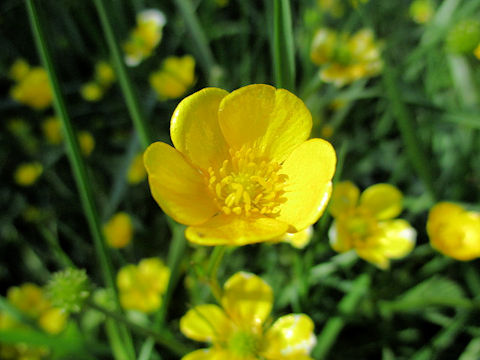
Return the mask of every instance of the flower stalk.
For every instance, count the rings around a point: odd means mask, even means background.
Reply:
[[[295,77],[294,50],[292,23],[290,4],[290,0],[274,0],[274,20],[273,43],[273,59],[275,74],[275,79],[277,87],[286,89],[294,92],[295,84]]]

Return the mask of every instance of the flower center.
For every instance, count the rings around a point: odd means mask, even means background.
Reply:
[[[243,147],[237,151],[230,149],[230,159],[225,160],[220,169],[213,169],[211,166],[208,170],[208,185],[210,189],[215,195],[215,200],[221,211],[228,215],[232,213],[239,215],[249,216],[253,214],[259,214],[267,216],[274,217],[279,214],[279,205],[286,201],[284,187],[287,179],[287,175],[278,173],[281,166],[277,162],[269,161],[265,158],[257,155],[252,148]]]
[[[343,220],[347,230],[351,237],[355,247],[365,247],[369,245],[369,240],[377,233],[378,229],[378,225],[376,220],[369,212],[357,207],[352,213],[346,214]]]
[[[258,337],[253,333],[245,331],[240,330],[233,334],[228,341],[227,347],[230,352],[235,355],[239,357],[243,357],[252,356],[256,355],[258,351],[259,341]]]

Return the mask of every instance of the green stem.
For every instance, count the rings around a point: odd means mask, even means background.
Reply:
[[[324,359],[334,344],[339,334],[346,323],[342,316],[336,316],[329,319],[317,339],[317,344],[313,352],[313,357],[317,359]],[[339,313],[343,315],[351,315],[357,307],[359,302],[367,291],[370,283],[370,278],[368,274],[361,274],[353,283],[351,292],[344,297],[340,302],[338,306]]]
[[[38,224],[37,227],[40,233],[48,243],[50,248],[53,252],[59,264],[64,268],[76,268],[75,264],[72,261],[66,253],[64,252],[59,243],[58,238],[51,230],[44,225]]]
[[[104,280],[108,288],[112,289],[115,296],[117,307],[120,306],[116,290],[114,273],[110,257],[106,247],[100,220],[94,200],[92,188],[87,173],[86,166],[81,154],[77,139],[68,114],[48,44],[44,32],[40,15],[34,0],[26,0],[27,10],[29,17],[31,26],[40,57],[48,75],[49,82],[53,93],[53,104],[56,112],[62,124],[68,155],[80,197],[81,202],[94,242],[96,253],[98,257]],[[130,337],[127,335],[125,339],[128,346],[128,350],[134,358],[134,352]]]
[[[123,59],[122,53],[119,46],[105,4],[104,0],[94,0],[100,20],[101,25],[111,54],[114,67],[131,117],[144,149],[153,142],[150,130],[139,102],[136,90],[133,85]]]
[[[274,0],[274,18],[273,41],[273,58],[275,73],[276,86],[280,88],[284,88],[293,92],[295,88],[295,59],[294,52],[295,52],[293,39],[292,20],[289,0]]]
[[[208,266],[207,270],[207,274],[210,287],[213,294],[217,301],[221,302],[222,295],[222,291],[218,281],[218,269],[220,265],[226,251],[226,246],[216,246],[212,252]]]
[[[435,201],[437,197],[434,186],[432,171],[430,165],[431,161],[428,161],[422,147],[412,120],[412,116],[410,115],[397,86],[397,80],[391,68],[386,63],[383,72],[383,78],[386,92],[392,106],[392,110],[405,145],[408,157],[413,167],[423,182],[425,187],[429,193],[431,200]]]

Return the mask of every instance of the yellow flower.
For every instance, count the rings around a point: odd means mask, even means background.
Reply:
[[[388,269],[391,259],[405,257],[414,247],[416,232],[407,221],[400,219],[394,219],[402,212],[402,193],[395,187],[388,184],[377,184],[369,187],[360,195],[359,189],[352,183],[348,181],[335,185],[330,206],[330,212],[335,219],[329,232],[329,237],[332,248],[339,253],[354,249],[360,257],[382,269]]]
[[[159,70],[150,75],[150,83],[160,99],[174,99],[181,96],[193,85],[195,78],[194,67],[195,69],[195,61],[193,57],[189,55],[186,55],[182,57],[177,57],[171,56],[164,60]]]
[[[471,212],[467,211],[460,206],[449,202],[441,202],[434,206],[430,211],[427,222],[427,232],[429,236],[431,245],[443,254],[458,260],[465,261],[471,260],[480,257],[480,214],[476,212]]]
[[[17,83],[11,88],[10,93],[13,99],[21,103],[29,106],[37,110],[42,110],[50,106],[53,99],[46,71],[40,67],[34,67],[30,69],[25,73],[26,69],[16,69],[15,66],[12,70],[12,75],[18,78]]]
[[[104,92],[103,88],[96,82],[92,81],[86,83],[81,87],[80,92],[81,95],[85,100],[93,102],[100,100],[103,96]]]
[[[318,65],[324,65],[320,73],[321,79],[326,82],[330,82],[339,87],[362,78],[366,78],[378,75],[381,71],[383,67],[383,62],[381,58],[380,46],[375,42],[373,32],[367,29],[360,30],[351,36],[344,34],[338,34],[332,30],[322,28],[318,31],[313,40],[310,54],[312,62]]]
[[[145,179],[147,174],[145,168],[143,161],[143,153],[139,153],[141,154],[136,155],[130,165],[127,176],[127,180],[129,184],[137,184],[141,182]]]
[[[115,80],[115,73],[113,69],[109,63],[105,61],[100,61],[96,64],[95,69],[95,79],[98,84],[105,88],[108,88]]]
[[[78,134],[78,140],[80,148],[83,154],[87,157],[91,154],[95,147],[95,141],[93,137],[90,132],[86,131],[80,131]]]
[[[14,175],[14,179],[17,184],[21,186],[27,187],[33,185],[37,180],[43,172],[43,166],[38,162],[32,162],[28,163],[23,163],[19,165],[15,171]]]
[[[142,312],[149,313],[159,309],[162,301],[162,296],[167,287],[170,275],[170,271],[159,258],[148,258],[141,260],[137,267],[131,264],[124,267],[117,273],[117,284],[119,291],[120,301],[123,308],[127,310],[137,310]]]
[[[122,248],[126,246],[131,242],[133,235],[133,227],[132,223],[131,218],[128,214],[123,212],[119,212],[114,215],[103,227],[103,231],[108,245],[113,248]]]
[[[44,136],[49,143],[53,145],[57,145],[61,143],[63,139],[63,135],[60,122],[58,118],[53,116],[45,119],[42,124],[42,129]]]
[[[431,0],[415,0],[410,6],[410,15],[414,22],[420,24],[424,24],[428,22],[432,17],[434,13],[434,6]]]
[[[128,66],[135,66],[137,65],[146,58],[150,56],[155,48],[161,40],[162,36],[162,29],[166,22],[165,16],[161,11],[154,9],[148,9],[137,14],[137,27],[131,32],[128,40],[124,43],[123,47],[125,54],[125,60]]]
[[[43,313],[38,319],[38,323],[41,328],[48,333],[53,334],[58,334],[64,330],[68,318],[68,314],[60,309],[58,308],[50,308]]]
[[[290,314],[281,317],[270,326],[267,325],[273,302],[273,292],[270,286],[259,277],[250,273],[238,272],[226,281],[221,302],[222,307],[211,304],[207,304],[196,306],[187,312],[180,320],[180,329],[184,335],[193,340],[211,343],[212,347],[195,351],[184,356],[181,360],[204,360],[233,359],[252,360],[261,358],[267,360],[307,360],[312,359],[309,355],[316,341],[313,331],[314,327],[313,321],[306,314]]]
[[[29,73],[30,69],[30,67],[28,63],[23,59],[17,59],[12,65],[10,69],[9,74],[10,78],[16,81],[20,81]]]
[[[206,88],[184,99],[177,107],[172,118],[170,132],[174,148],[164,143],[157,142],[149,146],[144,155],[144,160],[152,195],[163,210],[176,221],[189,226],[186,231],[186,237],[192,242],[204,245],[240,245],[276,239],[287,232],[293,233],[303,230],[316,222],[323,212],[331,193],[331,180],[335,169],[336,157],[333,147],[323,139],[311,139],[307,141],[312,125],[311,114],[301,100],[286,90],[264,85],[250,85],[229,93],[219,88]]]

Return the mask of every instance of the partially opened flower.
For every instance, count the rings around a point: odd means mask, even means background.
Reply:
[[[220,306],[209,304],[196,306],[187,312],[180,320],[180,329],[185,336],[197,341],[210,343],[212,347],[192,352],[183,357],[182,360],[215,360],[232,359],[253,360],[257,359],[274,360],[305,360],[312,359],[309,355],[316,341],[313,331],[314,327],[313,321],[306,314],[291,314],[281,317],[269,326],[269,317],[273,303],[273,292],[270,286],[259,277],[250,273],[240,272],[233,275],[225,284]]]
[[[334,149],[328,142],[321,139],[307,139],[311,130],[312,122],[310,113],[301,100],[286,90],[264,85],[250,85],[229,93],[219,88],[206,88],[184,99],[177,107],[172,118],[170,132],[175,148],[160,142],[152,144],[145,152],[144,159],[152,195],[164,211],[178,222],[188,225],[185,236],[192,242],[205,245],[218,245],[223,244],[238,245],[273,240],[286,233],[294,233],[302,230],[316,222],[323,212],[331,193],[331,180],[335,169],[336,157]]]
[[[445,255],[461,261],[467,261],[480,257],[480,213],[467,211],[459,205],[447,202],[440,202],[430,210],[427,222],[427,230],[430,240],[431,245],[436,249]]]
[[[330,206],[330,212],[335,219],[329,232],[330,243],[333,249],[338,252],[344,252],[354,249],[359,256],[380,268],[385,269],[389,267],[390,260],[406,256],[414,248],[416,233],[407,221],[400,219],[394,219],[402,212],[402,193],[395,187],[388,184],[377,184],[369,187],[360,196],[360,190],[352,183],[348,181],[335,185]]]

